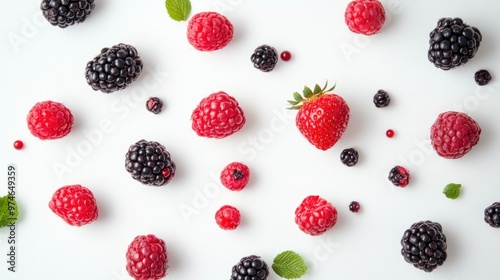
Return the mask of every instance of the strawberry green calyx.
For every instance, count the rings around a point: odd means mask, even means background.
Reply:
[[[304,103],[311,101],[325,94],[330,92],[334,89],[335,89],[336,84],[334,84],[331,88],[327,89],[328,85],[328,81],[326,81],[325,85],[321,88],[317,83],[314,87],[314,89],[309,88],[311,87],[304,86],[304,88],[302,92],[302,96],[299,92],[294,92],[293,95],[294,100],[287,100],[287,101],[291,106],[287,109],[290,109],[297,110],[301,108]]]

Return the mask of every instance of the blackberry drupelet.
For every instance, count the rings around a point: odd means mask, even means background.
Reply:
[[[489,224],[491,227],[498,228],[500,227],[500,202],[496,202],[484,209],[484,218],[485,222]]]
[[[343,164],[348,166],[350,167],[356,165],[356,164],[358,161],[359,154],[358,153],[354,148],[349,148],[343,150],[340,155],[340,159]]]
[[[255,68],[256,68],[264,72],[268,72],[274,69],[274,68],[278,61],[278,54],[275,48],[268,45],[262,45],[258,47],[257,47],[254,52],[251,56],[251,60],[253,63]]]
[[[64,28],[85,21],[86,17],[93,11],[95,7],[94,0],[42,0],[40,7],[42,11],[44,17],[54,26],[58,26]]]
[[[442,231],[442,226],[438,223],[430,221],[422,221],[413,224],[409,229],[405,231],[401,241],[402,248],[401,253],[406,262],[413,264],[414,267],[430,272],[443,264],[447,257],[446,249],[447,249],[446,237]]]
[[[492,77],[490,73],[486,70],[482,69],[483,70],[478,70],[475,74],[474,78],[476,83],[481,86],[486,85],[491,81]]]
[[[466,63],[474,57],[480,45],[482,38],[480,31],[476,28],[465,24],[461,18],[441,18],[438,22],[436,27],[430,34],[428,54],[428,58],[436,67],[444,70],[448,70],[455,67],[460,66]]]
[[[269,275],[269,269],[265,261],[258,256],[254,255],[250,255],[241,259],[237,264],[233,266],[230,280],[265,280]]]
[[[163,107],[163,101],[157,97],[151,97],[147,100],[146,105],[146,109],[151,112],[155,114],[156,114],[160,113]]]
[[[376,94],[374,95],[373,100],[374,103],[377,108],[386,107],[389,105],[391,100],[389,95],[386,91],[382,90],[378,90]]]
[[[175,163],[173,162],[169,153],[159,142],[151,141],[141,140],[131,146],[125,156],[125,167],[134,179],[146,185],[155,186],[162,186],[166,184],[174,177],[176,169]]]
[[[141,73],[143,68],[143,63],[137,51],[133,46],[121,43],[108,48],[103,48],[100,54],[91,61],[88,62],[85,70],[85,74],[87,82],[95,91],[99,90],[105,93],[109,93],[123,89],[129,86],[132,82],[136,80]]]
[[[395,166],[390,170],[388,178],[395,186],[404,187],[409,183],[410,178],[410,174],[408,170],[401,166]]]
[[[359,211],[360,207],[360,206],[359,202],[355,201],[352,201],[349,205],[349,210],[352,212],[357,213]]]

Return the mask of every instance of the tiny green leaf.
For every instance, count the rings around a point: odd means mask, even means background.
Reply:
[[[336,86],[336,82],[332,87],[326,90],[325,92],[329,92],[333,90],[333,88],[334,90]]]
[[[14,198],[7,195],[6,196],[0,197],[0,228],[7,226],[7,225],[16,221],[18,216],[18,207],[16,202]]]
[[[303,100],[303,98],[298,92],[294,92],[293,95],[294,99],[299,102]]]
[[[288,279],[298,279],[304,275],[308,268],[305,262],[300,255],[292,251],[288,250],[279,254],[275,257],[273,261],[272,268],[277,275],[283,278]]]
[[[181,21],[186,20],[189,15],[191,11],[191,4],[190,0],[166,0],[165,3],[168,15],[174,20],[177,21]]]
[[[286,101],[292,105],[296,105],[300,103],[299,101],[288,100]]]
[[[303,94],[305,98],[307,98],[311,97],[313,94],[312,90],[309,87],[305,86],[304,85]]]
[[[447,198],[454,199],[458,198],[460,196],[461,192],[461,184],[449,183],[451,184],[446,185],[443,191],[443,192]]]
[[[314,88],[313,93],[316,94],[320,93],[322,89],[321,88],[317,83]]]

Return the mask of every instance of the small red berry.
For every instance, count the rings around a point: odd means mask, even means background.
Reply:
[[[288,61],[290,60],[292,56],[290,52],[288,51],[283,51],[280,55],[281,59],[284,61]]]
[[[359,211],[360,207],[360,204],[356,201],[352,201],[349,206],[349,210],[352,212],[356,212],[355,213]]]
[[[126,270],[133,279],[138,280],[155,280],[162,279],[165,277],[168,267],[168,254],[165,241],[152,234],[142,235],[136,236],[127,248],[126,257]]]
[[[395,133],[392,129],[388,129],[386,132],[386,136],[389,138],[392,138],[395,134]]]
[[[220,14],[215,12],[202,12],[192,16],[188,24],[187,36],[190,44],[196,49],[202,51],[215,51],[223,48],[232,40],[234,31],[232,23],[227,18]]]
[[[92,192],[87,188],[80,185],[68,185],[60,188],[54,193],[49,203],[49,208],[57,215],[70,225],[75,226],[82,226],[90,223],[94,221],[98,218],[98,209],[96,201]]]
[[[237,162],[232,162],[223,169],[220,176],[221,181],[224,186],[229,189],[235,191],[239,191],[243,189],[247,184],[249,180],[250,174],[249,168],[244,164]]]
[[[224,205],[216,212],[215,217],[216,222],[222,229],[227,230],[234,230],[240,223],[240,213],[238,209],[232,206],[226,205]]]
[[[324,199],[316,195],[312,195],[305,198],[295,211],[295,222],[304,233],[314,236],[320,235],[324,233],[335,225],[337,221],[337,210],[333,205]]]
[[[19,150],[23,148],[24,147],[24,143],[20,140],[16,140],[13,145],[15,149]]]
[[[27,116],[27,120],[28,128],[33,135],[42,140],[57,139],[64,137],[71,131],[74,119],[72,113],[66,106],[61,103],[48,100],[36,103],[29,112]]]

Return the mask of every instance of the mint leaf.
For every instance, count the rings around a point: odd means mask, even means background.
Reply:
[[[281,253],[276,256],[273,261],[272,268],[277,275],[283,278],[288,279],[297,279],[303,276],[308,268],[306,264],[300,255],[292,251],[288,250]]]
[[[443,191],[443,192],[447,198],[454,199],[458,198],[460,196],[461,192],[461,184],[449,183],[451,184],[446,185]]]
[[[177,21],[181,21],[186,20],[189,15],[191,11],[191,4],[190,0],[166,0],[165,3],[168,15],[174,20]]]
[[[0,228],[4,227],[11,223],[16,221],[18,216],[18,209],[17,204],[14,198],[7,195],[6,196],[0,197]]]

